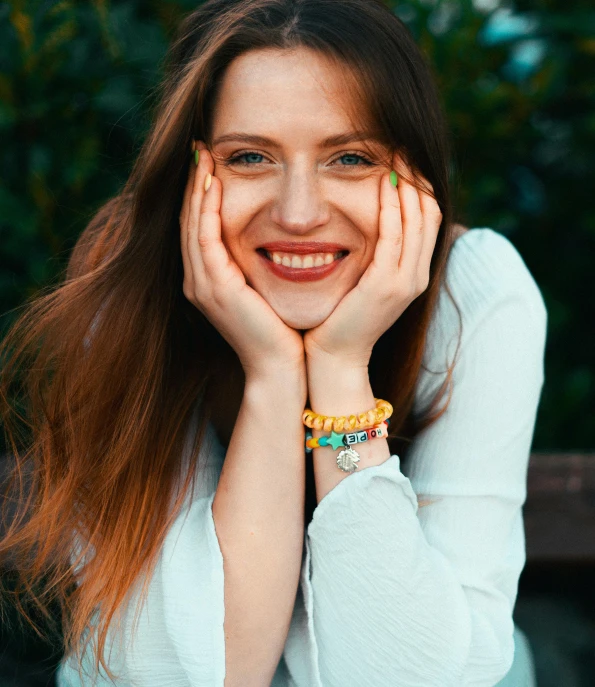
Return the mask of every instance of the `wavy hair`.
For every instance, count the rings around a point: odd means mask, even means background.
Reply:
[[[437,405],[451,383],[452,365],[430,406],[422,414],[413,412],[415,385],[422,366],[427,331],[439,294],[454,233],[449,183],[449,138],[432,71],[406,27],[381,0],[209,0],[184,18],[167,54],[151,126],[129,176],[120,193],[100,208],[79,238],[60,281],[28,301],[2,343],[1,408],[12,465],[7,493],[0,556],[20,573],[16,602],[21,613],[39,635],[39,627],[19,601],[24,594],[53,629],[51,603],[61,611],[60,631],[66,652],[82,657],[89,640],[87,631],[98,607],[96,670],[100,663],[112,678],[104,658],[107,630],[135,580],[145,573],[144,595],[165,536],[200,474],[199,451],[212,411],[243,378],[236,353],[205,317],[182,296],[183,269],[179,240],[179,217],[193,139],[211,140],[213,110],[222,76],[232,60],[250,49],[307,47],[337,62],[356,85],[357,104],[381,140],[404,157],[418,186],[422,176],[432,184],[443,218],[432,260],[428,287],[376,343],[369,363],[370,379],[376,394],[394,404],[389,443],[392,452],[404,456],[415,435],[445,412]],[[195,411],[198,420],[186,461],[184,452]],[[315,505],[311,471],[307,488],[310,515]]]

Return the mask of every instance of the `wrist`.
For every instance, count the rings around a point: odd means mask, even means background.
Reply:
[[[306,402],[308,392],[306,371],[305,366],[295,367],[274,367],[263,370],[245,370],[244,396],[254,400],[267,399],[272,408],[276,408],[280,402],[285,406],[288,404],[295,407],[300,416]]]
[[[368,367],[351,367],[327,360],[325,366],[319,359],[308,364],[308,390],[310,409],[317,413],[328,416],[347,416],[367,411],[375,407],[374,397],[369,380]]]

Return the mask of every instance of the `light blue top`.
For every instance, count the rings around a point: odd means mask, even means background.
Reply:
[[[513,665],[516,632],[512,616],[525,555],[522,507],[525,500],[528,462],[543,381],[547,315],[541,293],[519,253],[508,239],[489,228],[477,228],[457,238],[448,260],[447,281],[461,310],[463,334],[450,405],[441,418],[414,439],[406,475],[396,454],[380,465],[358,470],[346,477],[320,501],[306,530],[301,580],[284,652],[272,685],[279,687],[494,687]],[[209,461],[198,487],[168,533],[135,632],[132,627],[140,580],[123,610],[123,634],[110,640],[109,665],[125,687],[223,687],[225,670],[223,559],[216,534],[211,507],[225,453],[211,426],[204,448]],[[443,289],[428,334],[423,365],[416,389],[416,409],[424,407],[439,387],[456,349],[459,322],[456,310]],[[81,684],[75,667],[64,659],[57,676],[59,687],[95,684],[90,677]],[[436,502],[418,509],[418,497]],[[100,676],[97,686],[113,684]],[[84,671],[89,672],[90,658],[85,657]]]

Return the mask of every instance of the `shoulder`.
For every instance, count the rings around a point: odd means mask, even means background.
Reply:
[[[488,313],[505,301],[514,299],[525,308],[535,324],[544,323],[547,318],[546,306],[539,287],[520,253],[508,238],[490,228],[473,228],[461,233],[452,244],[446,270],[446,282],[461,310],[464,321],[468,327],[474,327]],[[441,302],[449,295],[442,293],[440,298]]]
[[[460,354],[464,357],[466,348],[478,331],[490,327],[490,322],[496,320],[504,326],[516,327],[515,336],[534,340],[536,349],[544,345],[547,327],[547,311],[540,289],[518,250],[508,238],[490,228],[471,228],[456,235],[449,254],[445,277],[429,327],[425,346],[423,364],[417,391],[418,403],[424,403],[441,384],[460,347]]]

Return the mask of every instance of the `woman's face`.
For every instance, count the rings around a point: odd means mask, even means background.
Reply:
[[[250,284],[286,324],[296,329],[309,329],[326,320],[345,294],[354,287],[372,259],[378,235],[380,177],[387,171],[387,148],[369,138],[367,148],[348,117],[350,99],[341,70],[310,49],[290,50],[265,49],[248,52],[235,59],[226,70],[215,107],[211,148],[217,177],[222,181],[223,193],[221,213],[223,242]],[[322,261],[328,273],[321,276],[298,267],[317,266]],[[261,247],[275,242],[292,242],[286,246],[269,247],[270,260]],[[354,134],[354,140],[325,141],[330,138]],[[345,257],[335,258],[339,250],[349,251]],[[316,246],[317,242],[336,246]],[[376,153],[370,159],[370,148]]]

